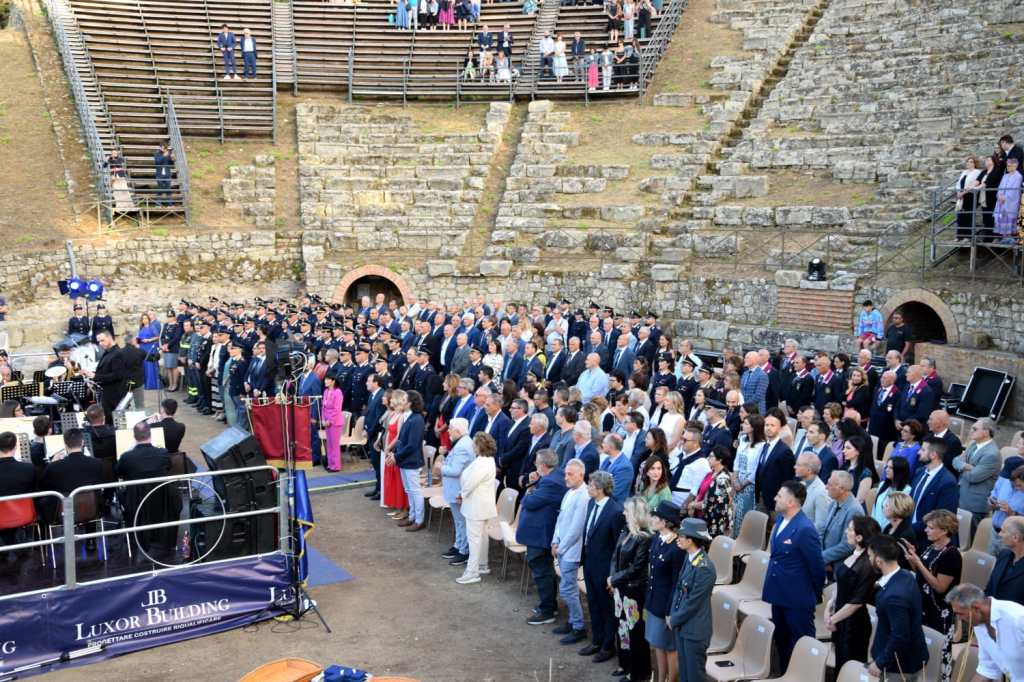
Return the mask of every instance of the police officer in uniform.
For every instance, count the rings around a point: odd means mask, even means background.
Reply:
[[[351,359],[352,351],[347,347],[343,345],[339,351],[340,362],[335,366],[335,375],[337,382],[337,386],[341,389],[343,396],[343,410],[352,413],[351,407],[353,397],[352,392],[353,370],[356,368]]]
[[[369,397],[368,390],[366,384],[368,378],[374,371],[368,360],[371,348],[368,344],[360,344],[355,351],[356,363],[351,372],[351,392],[352,396],[351,411],[354,418],[362,413]]]
[[[707,679],[705,672],[707,652],[712,632],[711,594],[716,580],[716,571],[706,552],[712,539],[707,530],[706,524],[702,519],[688,518],[683,520],[677,534],[677,546],[688,554],[673,592],[670,611],[666,619],[675,636],[680,682],[702,682]]]
[[[90,322],[88,317],[83,314],[83,306],[76,302],[73,307],[74,315],[68,320],[67,331],[68,336],[76,335],[90,336]]]
[[[113,322],[111,317],[107,312],[105,304],[101,302],[96,307],[97,314],[92,318],[91,331],[92,340],[95,344],[97,334],[102,331],[107,331],[115,338]]]

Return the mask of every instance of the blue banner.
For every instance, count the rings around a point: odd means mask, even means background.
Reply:
[[[45,672],[68,665],[84,664],[142,649],[215,633],[279,615],[283,612],[274,605],[290,594],[289,569],[285,556],[275,555],[209,565],[200,565],[158,574],[148,574],[109,582],[0,601],[0,675],[17,672],[21,675]]]

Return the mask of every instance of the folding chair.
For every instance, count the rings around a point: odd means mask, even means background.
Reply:
[[[796,643],[786,671],[782,677],[772,678],[781,682],[824,682],[825,678],[828,646],[811,637],[803,636]]]
[[[742,680],[758,680],[767,678],[770,672],[772,642],[775,626],[771,621],[757,616],[749,616],[741,624],[735,646],[729,653],[708,656],[705,672],[709,678],[718,682],[730,682]]]

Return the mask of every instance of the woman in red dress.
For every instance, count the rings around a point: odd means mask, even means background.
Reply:
[[[386,464],[385,459],[387,454],[392,450],[400,432],[403,412],[388,410],[385,416],[387,427],[384,436],[385,440],[380,457],[383,468],[381,506],[390,509],[389,516],[398,519],[406,518],[408,512],[408,501],[402,482],[399,468],[394,464]],[[389,404],[390,390],[384,400]]]

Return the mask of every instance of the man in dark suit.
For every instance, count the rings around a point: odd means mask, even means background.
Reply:
[[[617,624],[612,597],[607,588],[612,556],[620,533],[625,524],[622,508],[611,496],[614,484],[610,473],[603,471],[595,471],[589,475],[588,492],[591,498],[587,511],[583,534],[582,562],[592,629],[592,643],[580,651],[581,655],[596,655],[593,660],[599,662],[610,660],[614,655],[614,643]]]
[[[516,399],[511,403],[510,410],[512,420],[505,439],[505,446],[501,451],[497,464],[505,487],[509,487],[519,489],[519,477],[530,449],[531,437],[527,401],[520,399]]]
[[[380,382],[379,374],[373,373],[367,378],[366,385],[370,396],[367,405],[364,421],[364,427],[367,437],[367,451],[376,475],[375,487],[365,495],[373,500],[380,500],[381,480],[380,459],[379,452],[373,447],[382,430],[381,419],[385,410],[383,403],[384,390]]]
[[[177,411],[178,405],[176,400],[169,398],[162,401],[160,412],[161,420],[157,422],[154,426],[163,428],[165,447],[169,453],[176,452],[180,452],[181,444],[186,432],[186,425],[175,420],[174,417]]]
[[[0,497],[25,494],[34,492],[36,487],[36,474],[34,466],[28,462],[22,462],[16,459],[15,455],[19,447],[16,435],[11,432],[2,432],[0,436]]]
[[[519,489],[523,490],[534,484],[538,477],[536,473],[535,464],[537,454],[542,450],[548,449],[551,443],[551,439],[548,432],[548,417],[540,413],[535,413],[529,417],[529,448],[519,475]],[[560,456],[556,451],[556,455],[559,459],[554,467],[559,469]]]
[[[825,578],[825,566],[818,533],[813,523],[800,509],[806,497],[806,489],[800,481],[788,480],[782,483],[774,499],[774,507],[777,515],[770,541],[770,555],[761,598],[772,607],[772,622],[775,626],[775,642],[779,653],[781,669],[787,669],[795,643],[803,636],[815,637],[814,614],[815,606],[820,600]]]
[[[701,442],[701,452],[705,457],[711,454],[716,447],[722,447],[731,452],[732,448],[732,437],[724,418],[724,404],[718,401],[712,400],[707,402],[708,406],[705,411],[707,418],[707,425],[703,432]]]
[[[507,446],[507,437],[512,425],[512,420],[501,411],[501,395],[491,394],[486,397],[483,409],[484,426],[482,430],[490,435],[495,440],[496,446],[495,460],[501,462]]]
[[[517,386],[521,387],[525,368],[525,363],[519,347],[519,342],[514,339],[509,339],[506,345],[507,351],[504,356],[504,363],[501,374],[501,380],[502,384],[506,381],[511,380],[516,382]]]
[[[845,393],[845,388],[840,377],[835,374],[831,368],[830,361],[827,353],[818,353],[815,357],[815,367],[818,371],[818,375],[815,381],[814,396],[814,405],[819,414],[823,413],[825,405],[831,402],[841,402]]]
[[[532,374],[538,382],[544,378],[544,365],[538,353],[538,346],[532,341],[525,343],[525,353],[523,357],[523,369],[518,384],[521,388],[527,381],[528,377]]]
[[[657,351],[655,340],[650,337],[650,328],[642,325],[637,332],[637,340],[636,345],[633,350],[635,357],[644,357],[648,362],[648,366],[656,368],[655,359]]]
[[[872,663],[869,667],[869,674],[887,679],[917,679],[917,675],[924,667],[929,657],[927,644],[923,634],[921,590],[914,574],[900,568],[899,562],[903,557],[903,551],[892,536],[878,535],[869,542],[869,558],[881,577],[877,582],[879,587],[875,594],[875,603],[877,622],[871,650]]]
[[[260,341],[255,344],[253,351],[253,357],[250,361],[244,384],[247,394],[251,397],[261,397],[271,395],[270,388],[272,381],[269,374],[269,365],[266,355],[266,342]]]
[[[959,477],[959,473],[953,465],[953,460],[963,452],[963,445],[958,436],[949,429],[950,419],[948,412],[943,409],[937,409],[932,411],[928,418],[927,424],[929,431],[928,437],[934,437],[942,439],[946,444],[946,451],[944,457],[944,465],[955,477]]]
[[[783,398],[791,415],[795,416],[801,408],[814,404],[815,381],[807,366],[807,359],[799,353],[792,358],[789,367],[790,374],[788,378],[788,383],[784,388]]]
[[[83,374],[93,379],[102,389],[101,404],[103,408],[106,422],[112,424],[112,414],[114,409],[127,392],[127,383],[129,378],[120,349],[109,332],[101,332],[97,337],[97,342],[103,352],[99,359],[95,371],[91,372],[83,369]]]
[[[921,366],[912,364],[907,370],[907,390],[898,398],[895,411],[896,427],[901,428],[904,422],[914,419],[922,424],[926,423],[928,417],[936,405],[935,397],[922,375]]]
[[[610,371],[612,366],[611,356],[608,348],[603,342],[602,334],[598,331],[594,331],[590,333],[590,338],[583,348],[587,354],[592,353],[596,353],[600,359],[600,367],[606,372]]]
[[[765,402],[768,409],[778,406],[779,402],[784,399],[782,391],[782,379],[779,372],[771,363],[771,354],[765,347],[758,350],[758,357],[761,364],[761,368],[768,378],[768,387],[765,396]]]
[[[911,522],[920,544],[926,540],[924,516],[935,509],[945,509],[955,514],[959,504],[959,487],[955,478],[944,466],[945,442],[937,438],[929,438],[924,441],[919,451],[920,462],[911,485],[911,495],[915,504]]]
[[[888,443],[896,441],[899,435],[895,425],[896,404],[900,394],[895,384],[897,375],[891,371],[886,371],[881,375],[878,389],[874,392],[868,423],[868,434],[878,437],[878,445],[879,451],[884,452],[885,447]]]
[[[551,349],[550,353],[543,377],[545,386],[552,386],[558,383],[562,378],[563,369],[565,365],[567,354],[563,347],[562,339],[553,339],[551,342]]]
[[[437,355],[431,355],[436,360],[432,363],[436,372],[442,375],[447,374],[451,372],[451,365],[454,358],[457,347],[457,340],[454,326],[450,324],[446,324],[443,328],[442,336]]]
[[[467,333],[461,333],[456,336],[456,349],[452,357],[450,369],[451,373],[457,374],[461,377],[466,376],[470,365],[472,361],[471,356],[471,347]]]
[[[755,502],[768,513],[775,507],[775,498],[782,483],[794,478],[795,458],[791,449],[780,438],[783,421],[777,415],[769,414],[764,421],[766,441],[758,454],[758,462],[755,475]]]
[[[91,451],[93,456],[106,463],[109,473],[109,479],[105,482],[112,482],[117,479],[113,476],[114,465],[117,457],[116,448],[116,431],[114,427],[105,423],[105,416],[102,406],[93,404],[85,410],[85,423],[83,430],[89,437],[91,444]]]
[[[180,517],[181,497],[172,486],[161,486],[157,484],[126,486],[124,495],[125,519],[132,525],[144,525],[169,522]],[[116,471],[118,478],[125,481],[132,481],[165,476],[170,473],[171,460],[166,449],[153,446],[151,442],[151,427],[143,420],[133,427],[135,446],[121,455],[117,462]],[[178,529],[171,527],[135,533],[134,537],[144,554],[153,554],[157,550],[174,553]]]
[[[104,483],[103,463],[98,459],[84,454],[84,433],[81,429],[73,428],[64,432],[63,439],[66,453],[65,457],[48,464],[40,480],[39,489],[55,491],[66,496],[79,487]],[[52,520],[56,517],[56,506],[47,501],[47,517]]]
[[[554,622],[556,608],[556,582],[551,545],[561,502],[567,488],[562,470],[558,468],[558,455],[551,450],[543,449],[535,456],[535,465],[538,476],[537,482],[524,497],[521,503],[519,520],[516,530],[516,541],[527,548],[527,560],[538,592],[539,602],[527,620],[527,624],[538,625]]]
[[[562,371],[561,380],[568,386],[574,386],[585,369],[585,354],[582,352],[579,340],[575,337],[570,337],[568,344],[568,354]]]

